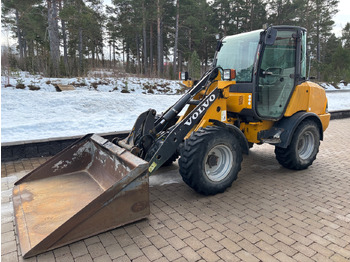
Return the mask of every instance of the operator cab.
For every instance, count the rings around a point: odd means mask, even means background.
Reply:
[[[214,65],[223,69],[231,68],[236,70],[236,84],[231,86],[230,92],[241,93],[253,93],[253,109],[243,109],[241,114],[254,119],[266,119],[277,120],[282,118],[295,87],[306,79],[306,29],[300,27],[288,26],[274,26],[264,30],[258,30],[247,33],[224,37],[222,40],[214,61]]]

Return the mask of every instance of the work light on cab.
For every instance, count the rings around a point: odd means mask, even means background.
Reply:
[[[236,78],[236,70],[234,69],[224,69],[223,72],[223,80],[227,80],[229,81]]]
[[[188,72],[179,72],[179,80],[186,81],[189,79],[189,75]]]

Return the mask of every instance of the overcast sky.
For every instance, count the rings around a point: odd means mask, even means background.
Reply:
[[[350,1],[348,0],[339,0],[338,9],[339,11],[334,17],[335,24],[333,28],[333,33],[338,37],[342,36],[341,35],[342,27],[343,29],[347,22],[350,22]],[[1,45],[7,45],[8,42],[11,44],[15,43],[16,39],[10,39],[10,41],[8,41],[8,38],[10,34],[5,29],[4,31],[2,27],[1,32]],[[112,0],[104,0],[105,4],[110,4]]]
[[[350,22],[350,1],[348,0],[339,0],[338,9],[339,10],[337,14],[335,15],[333,19],[335,22],[335,26],[333,27],[333,31],[337,37],[341,36],[341,32],[342,28],[344,28],[347,22]]]

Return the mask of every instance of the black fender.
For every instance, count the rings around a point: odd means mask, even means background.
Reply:
[[[275,145],[279,147],[286,148],[288,147],[291,142],[294,133],[296,129],[303,120],[309,119],[315,122],[317,125],[319,129],[320,135],[320,140],[323,140],[323,132],[322,123],[317,114],[310,112],[298,112],[296,113],[290,117],[284,117],[279,121],[275,123],[273,128],[280,129],[278,130],[283,130],[280,136],[281,142]]]
[[[247,140],[243,132],[237,127],[233,125],[224,123],[218,120],[210,119],[209,122],[210,122],[217,126],[225,128],[229,130],[236,136],[239,142],[243,153],[247,154],[248,156],[249,152],[249,145]]]

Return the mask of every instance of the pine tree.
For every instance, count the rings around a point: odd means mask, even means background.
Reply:
[[[345,26],[342,31],[342,36],[341,38],[343,42],[344,48],[350,50],[350,22],[348,22]]]
[[[40,49],[45,47],[47,42],[44,36],[46,30],[46,26],[45,20],[48,20],[43,16],[45,12],[44,8],[40,0],[4,0],[2,3],[2,24],[10,27],[14,35],[17,40],[19,57],[19,66],[21,70],[35,71],[39,70],[38,66],[40,63],[37,58],[39,54],[34,58],[34,51],[35,48],[38,53]],[[41,68],[39,69],[43,70],[46,68]]]
[[[295,5],[293,4],[292,0],[272,0],[274,1],[269,1],[268,8],[269,9],[271,13],[268,20],[270,24],[277,25],[281,25],[288,24],[286,25],[294,24],[293,20],[300,15],[295,9]]]
[[[60,50],[60,42],[58,26],[58,4],[56,0],[49,0],[47,1],[48,19],[48,29],[50,48],[50,59],[51,57],[50,63],[52,70],[50,75],[56,77],[59,75]]]
[[[115,65],[117,53],[121,55],[127,72],[164,76],[174,76],[183,65],[187,65],[194,53],[198,56],[202,70],[207,70],[215,51],[216,42],[213,35],[219,33],[223,36],[245,32],[261,28],[263,23],[297,25],[305,27],[308,32],[308,42],[317,61],[314,67],[318,72],[319,80],[326,76],[328,65],[332,64],[335,58],[334,54],[341,55],[343,49],[350,49],[350,23],[345,26],[342,39],[344,46],[339,49],[335,44],[338,40],[331,35],[333,15],[337,12],[337,0],[211,0],[112,0],[112,4],[105,14],[102,0],[3,0],[2,5],[2,22],[10,27],[17,42],[20,66],[24,70],[40,71],[52,75],[83,75],[90,66],[105,66],[105,56],[103,48],[107,44],[110,50],[109,65]],[[61,58],[59,45],[63,46],[63,60]],[[172,57],[172,71],[167,65]],[[60,62],[60,71],[56,64]],[[107,37],[104,38],[104,27]]]
[[[189,73],[190,77],[194,80],[198,80],[200,78],[201,74],[201,69],[199,57],[196,51],[193,51],[189,60]]]

